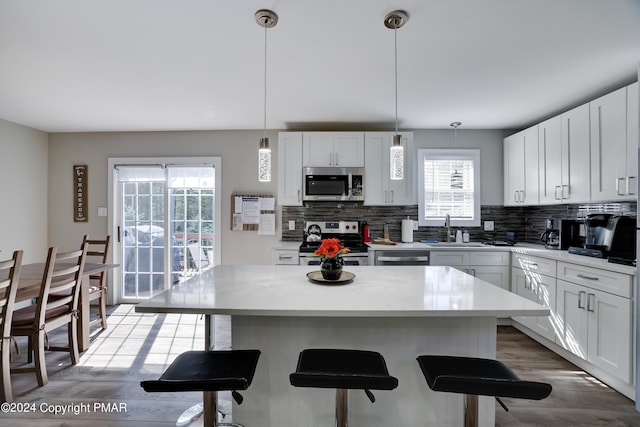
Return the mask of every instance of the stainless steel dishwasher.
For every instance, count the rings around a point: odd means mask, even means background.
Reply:
[[[428,250],[376,250],[374,257],[374,265],[379,266],[389,266],[396,265],[394,266],[419,265],[429,265],[430,253]]]

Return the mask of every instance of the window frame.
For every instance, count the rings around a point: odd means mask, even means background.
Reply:
[[[428,149],[418,149],[418,226],[443,226],[445,221],[445,217],[434,219],[425,219],[425,213],[426,209],[425,202],[425,191],[424,164],[425,158],[443,160],[472,160],[474,171],[474,219],[470,220],[451,217],[451,227],[479,227],[481,224],[480,212],[481,214],[481,193],[480,170],[480,149]]]

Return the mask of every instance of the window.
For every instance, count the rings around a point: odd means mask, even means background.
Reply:
[[[439,149],[418,149],[419,221],[419,226],[443,226],[447,212],[451,218],[451,226],[480,226],[480,150],[461,149],[457,150]]]

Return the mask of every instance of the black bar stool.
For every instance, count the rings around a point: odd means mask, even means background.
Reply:
[[[552,391],[551,385],[546,383],[527,381],[522,381],[514,372],[501,362],[490,359],[463,357],[421,355],[417,359],[429,387],[435,391],[461,393],[466,394],[465,427],[478,426],[478,395],[494,396],[503,408],[508,411],[500,397],[540,400],[546,398]]]
[[[234,399],[238,404],[242,404],[242,397],[236,390],[246,390],[251,384],[260,354],[260,350],[232,350],[228,351],[190,351],[180,354],[161,376],[158,380],[147,380],[140,383],[144,390],[148,392],[169,392],[202,391],[204,395],[204,426],[244,426],[236,423],[218,423],[217,410],[217,391],[231,391]]]
[[[389,375],[385,361],[381,354],[373,351],[334,349],[307,349],[300,352],[297,368],[295,373],[290,374],[290,384],[297,387],[322,388],[336,388],[336,427],[344,427],[348,426],[348,389],[363,389],[371,402],[375,402],[375,398],[370,390],[393,390],[398,386],[398,380],[394,377]]]

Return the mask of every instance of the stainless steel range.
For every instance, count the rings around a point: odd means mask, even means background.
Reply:
[[[343,246],[349,249],[349,253],[343,256],[345,265],[368,265],[368,246],[363,243],[361,229],[360,225],[358,221],[311,221],[305,223],[305,228],[303,241],[299,249],[300,265],[320,265],[320,257],[309,257],[320,245],[322,239],[331,238],[338,238]]]

